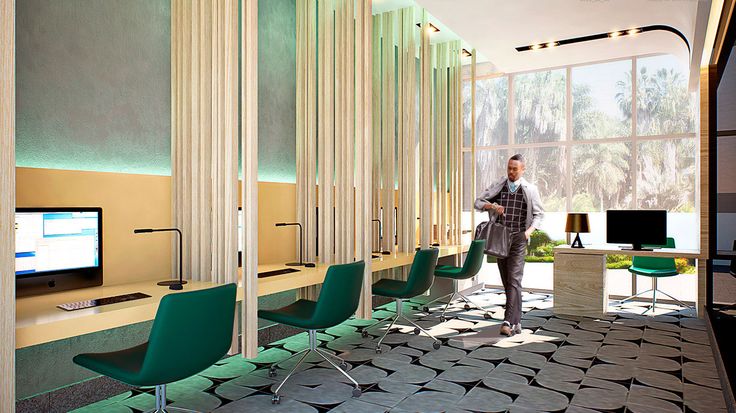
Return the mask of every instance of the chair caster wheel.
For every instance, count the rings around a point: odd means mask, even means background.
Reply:
[[[382,349],[380,347],[376,347],[375,352],[376,350],[376,354],[380,354],[382,353]]]
[[[339,366],[343,369],[346,369],[348,366],[347,362],[343,361],[342,361]]]
[[[428,306],[424,306],[423,308],[423,312],[428,313],[430,313],[429,308]]]
[[[273,395],[271,401],[272,404],[280,404],[280,396],[276,395]]]
[[[467,311],[471,309],[469,308],[471,308],[469,304],[465,304],[464,306],[464,310]]]
[[[413,331],[415,335],[419,335],[421,332],[421,330],[420,329],[415,327]]]
[[[270,367],[272,368],[269,368],[268,376],[272,378],[277,376],[277,372],[275,367]]]
[[[369,335],[367,330],[363,330],[361,331],[361,335],[363,338],[367,338],[368,336]]]
[[[447,318],[444,316],[440,316],[440,321],[443,322],[447,321]]]
[[[441,342],[439,341],[435,341],[433,344],[433,348],[436,350],[440,349],[441,345]]]
[[[361,389],[357,388],[354,388],[352,392],[352,397],[357,398],[361,396],[362,394],[362,393]]]
[[[483,315],[484,319],[488,320],[492,318],[492,316],[488,313],[484,313]]]

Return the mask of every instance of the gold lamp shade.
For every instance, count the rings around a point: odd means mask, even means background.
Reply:
[[[575,239],[571,245],[572,248],[584,248],[580,239],[579,233],[590,233],[590,228],[589,221],[587,213],[568,213],[565,228],[565,232],[572,233],[577,233]]]

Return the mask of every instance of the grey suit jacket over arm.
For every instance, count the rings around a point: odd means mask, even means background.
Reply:
[[[544,207],[538,190],[536,186],[521,178],[521,185],[527,205],[526,229],[532,227],[539,229],[542,223],[544,216]],[[507,179],[505,177],[495,182],[485,189],[475,201],[474,206],[476,210],[483,211],[485,205],[490,204],[492,199],[498,196]],[[492,210],[488,212],[495,214]]]

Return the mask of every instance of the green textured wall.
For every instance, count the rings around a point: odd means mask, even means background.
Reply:
[[[168,0],[24,0],[16,3],[17,79],[16,157],[18,166],[45,168],[137,173],[170,174],[170,5]]]
[[[295,0],[259,0],[259,71],[259,168],[258,177],[260,181],[296,183],[296,11]]]
[[[170,175],[170,2],[166,0],[26,0],[17,2],[17,85],[16,166],[43,168]],[[259,0],[259,181],[295,182],[295,111],[296,63],[295,0]]]

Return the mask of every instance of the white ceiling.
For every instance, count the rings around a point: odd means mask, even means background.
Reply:
[[[416,2],[468,44],[474,46],[479,53],[479,61],[486,61],[491,71],[508,73],[612,59],[644,54],[667,53],[677,56],[685,67],[690,67],[691,56],[685,43],[675,34],[663,31],[648,32],[614,39],[604,39],[534,51],[516,52],[516,47],[649,25],[668,25],[680,31],[687,37],[699,60],[701,45],[695,44],[698,3],[706,2],[710,4],[709,0],[462,0],[416,0]],[[394,2],[402,0],[374,0],[374,3]]]

